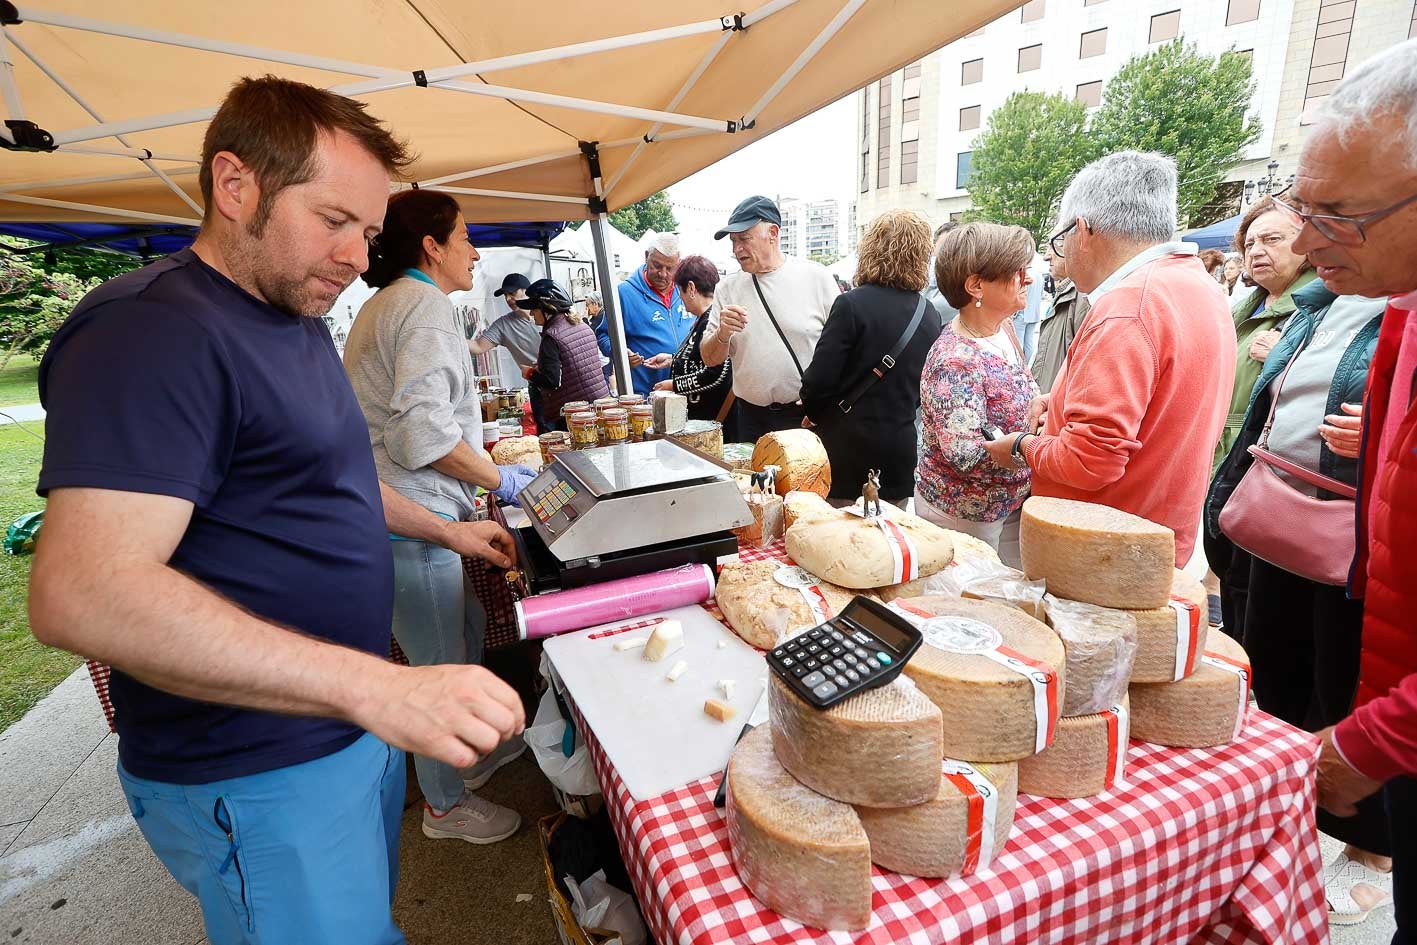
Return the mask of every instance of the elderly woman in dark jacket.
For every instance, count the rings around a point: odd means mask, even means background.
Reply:
[[[1252,662],[1255,695],[1261,709],[1312,732],[1334,724],[1348,714],[1358,679],[1363,603],[1347,597],[1345,588],[1309,580],[1233,545],[1220,529],[1220,514],[1255,461],[1248,447],[1259,443],[1272,406],[1275,412],[1266,447],[1285,460],[1345,484],[1356,485],[1361,403],[1386,301],[1336,295],[1315,280],[1293,294],[1294,312],[1260,371],[1235,440],[1213,480],[1205,505],[1206,554],[1248,559],[1248,581],[1241,601],[1227,601],[1227,609],[1236,616],[1224,629],[1242,642]],[[1341,820],[1319,809],[1319,829],[1349,844],[1325,873],[1331,919],[1334,924],[1353,924],[1390,897],[1390,840],[1380,795],[1359,804],[1357,816]],[[1337,498],[1300,478],[1276,471],[1286,484],[1317,498]],[[1227,582],[1222,591],[1236,593]]]
[[[704,256],[694,255],[681,260],[672,279],[687,310],[696,317],[696,321],[673,356],[671,378],[657,383],[654,389],[671,391],[687,396],[690,419],[719,421],[723,426],[724,442],[737,442],[737,429],[734,398],[732,391],[732,370],[731,359],[719,365],[706,365],[700,355],[700,347],[714,303],[714,292],[720,277],[717,267]]]

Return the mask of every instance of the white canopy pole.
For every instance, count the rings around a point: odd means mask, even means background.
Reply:
[[[439,186],[432,188],[426,188],[453,194],[560,203],[574,204],[580,206],[585,206],[585,198],[570,196],[482,189],[466,188],[451,186]]]
[[[474,169],[425,180],[419,182],[419,187],[432,187],[451,182],[465,180],[562,159],[579,156],[581,152],[578,148],[505,163],[484,168]]]
[[[117,174],[64,178],[49,180],[34,180],[15,183],[0,188],[0,193],[19,193],[34,189],[46,189],[145,179],[151,175],[146,171]],[[189,175],[198,173],[197,168],[182,168],[168,172],[175,176]]]
[[[605,193],[598,145],[592,142],[584,142],[581,146],[585,156],[595,195],[592,205],[594,212],[589,222],[598,274],[597,283],[601,291],[604,318],[611,349],[611,364],[619,393],[623,394],[633,392],[622,314],[619,310],[617,288],[614,283],[614,273],[607,232],[610,226],[604,200]]]
[[[150,222],[197,226],[201,223],[200,219],[185,218],[116,208],[5,193],[0,193],[0,201],[4,201],[85,212],[101,215],[112,216]]]
[[[61,152],[99,156],[134,158],[144,161],[149,160],[175,162],[190,164],[201,164],[198,156],[181,155],[164,152],[154,152],[148,149],[127,147],[117,148],[89,145],[72,144],[59,146],[55,149]]]
[[[742,124],[747,127],[751,127],[763,110],[791,80],[795,78],[820,50],[864,4],[865,0],[849,0],[847,2],[758,101],[743,117]]]
[[[0,25],[0,97],[4,101],[9,119],[25,120],[25,113],[19,91],[14,79],[13,66],[8,49],[9,29]],[[0,125],[0,138],[7,142],[13,142],[7,128]]]

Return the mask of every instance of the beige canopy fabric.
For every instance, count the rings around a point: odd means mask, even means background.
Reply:
[[[0,220],[196,222],[201,212],[195,167],[206,120],[235,79],[269,72],[334,89],[366,103],[419,153],[411,180],[457,193],[469,222],[586,219],[640,200],[840,97],[927,54],[1018,5],[1017,0],[605,0],[523,0],[245,0],[238,2],[40,0],[17,4],[18,20],[0,30],[0,135],[27,140],[26,120],[53,138],[57,151],[0,150]],[[581,142],[594,142],[601,174],[596,181]]]

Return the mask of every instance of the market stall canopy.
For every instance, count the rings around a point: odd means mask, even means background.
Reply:
[[[1184,234],[1182,240],[1196,244],[1201,250],[1213,248],[1229,252],[1234,250],[1233,241],[1242,216],[1238,214],[1234,216]]]
[[[498,4],[445,0],[249,0],[241,3],[122,0],[96,6],[89,0],[0,1],[0,95],[7,120],[0,133],[7,145],[42,149],[9,151],[0,160],[0,218],[11,221],[193,223],[201,216],[196,164],[205,123],[238,77],[271,73],[328,87],[366,102],[420,154],[411,179],[458,195],[468,220],[583,219],[636,202],[842,96],[927,54],[1018,5],[1018,0],[681,0],[617,0],[613,5],[564,0]]]

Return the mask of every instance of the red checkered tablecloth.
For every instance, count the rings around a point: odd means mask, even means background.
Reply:
[[[732,867],[724,815],[712,805],[718,778],[708,778],[642,802],[632,800],[595,737],[579,719],[618,840],[650,928],[660,945],[787,942],[940,945],[944,943],[1272,943],[1282,945],[1328,941],[1326,911],[1315,819],[1314,771],[1320,747],[1313,737],[1253,708],[1239,739],[1219,750],[1173,750],[1132,740],[1127,757],[1127,787],[1090,799],[1066,801],[1020,796],[1011,841],[987,873],[962,879],[929,881],[874,869],[872,924],[861,932],[826,932],[804,927],[762,906],[741,883]],[[784,556],[780,545],[741,555],[750,560]]]

